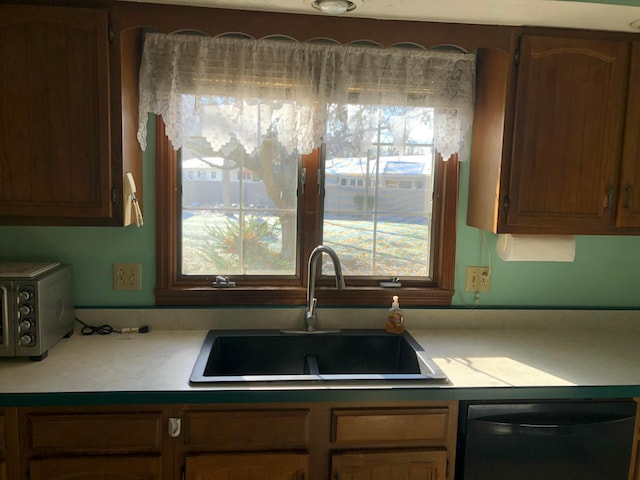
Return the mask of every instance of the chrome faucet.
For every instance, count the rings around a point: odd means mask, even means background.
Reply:
[[[327,253],[333,262],[336,280],[336,286],[339,291],[345,288],[345,284],[342,272],[341,264],[338,256],[335,251],[331,248],[323,245],[319,245],[311,252],[308,263],[308,274],[307,279],[308,283],[307,290],[307,307],[305,315],[305,324],[307,333],[315,331],[317,322],[316,315],[317,298],[315,296],[315,285],[317,273],[317,263],[319,258],[323,253]]]

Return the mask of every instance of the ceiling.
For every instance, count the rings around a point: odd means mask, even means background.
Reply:
[[[544,26],[595,29],[599,30],[630,31],[640,32],[640,0],[586,0],[582,1],[564,0],[352,0],[357,9],[342,16],[349,17],[357,17],[387,19],[486,24]],[[250,10],[324,15],[311,7],[312,0],[134,0],[146,2]],[[632,28],[631,22],[636,22]]]

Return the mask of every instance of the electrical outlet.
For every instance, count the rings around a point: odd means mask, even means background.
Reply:
[[[467,270],[465,286],[465,291],[472,292],[489,292],[490,288],[491,272],[490,267],[478,266],[468,266]]]
[[[142,290],[141,267],[141,263],[116,263],[112,265],[113,269],[113,290]]]

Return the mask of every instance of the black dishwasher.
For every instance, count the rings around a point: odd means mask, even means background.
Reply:
[[[636,405],[632,400],[617,400],[538,401],[502,402],[460,402],[460,414],[456,471],[456,480],[627,480],[633,439]]]

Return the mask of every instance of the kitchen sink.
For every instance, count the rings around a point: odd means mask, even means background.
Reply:
[[[383,330],[363,330],[359,329],[334,332],[285,332],[274,330],[209,330],[194,367],[190,380],[192,384],[210,384],[224,382],[332,382],[392,381],[447,382],[444,374],[409,333],[391,334]]]

